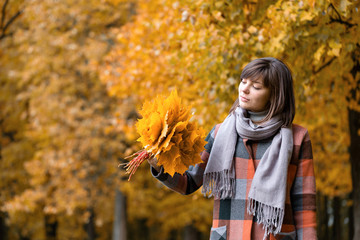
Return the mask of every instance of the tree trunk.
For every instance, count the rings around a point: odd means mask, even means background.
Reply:
[[[353,239],[354,235],[354,214],[353,216],[354,209],[353,204],[351,204],[348,209],[348,215],[349,219],[348,228],[349,229],[348,232],[349,232],[348,235],[348,239],[351,240]],[[353,199],[353,194],[351,193],[348,198],[348,202],[351,199]]]
[[[20,234],[19,239],[20,240],[31,240],[29,237],[25,236],[25,237]]]
[[[3,239],[7,239],[7,227],[5,223],[5,216],[3,215],[6,215],[2,212],[0,212],[0,238]]]
[[[349,110],[350,137],[351,141],[350,146],[350,158],[352,170],[352,176],[353,198],[353,209],[354,231],[354,240],[360,239],[360,153],[359,149],[360,143],[360,137],[358,133],[360,126],[360,113],[352,110]]]
[[[360,239],[360,153],[359,149],[360,143],[360,136],[358,131],[360,131],[360,112],[348,108],[349,129],[350,133],[350,145],[349,149],[351,166],[353,195],[353,204],[354,236],[354,240]],[[352,76],[355,78],[360,72],[360,65],[358,57],[359,53],[355,51],[352,57],[356,63],[351,72]],[[355,89],[351,89],[351,96],[352,100],[356,100],[356,94],[359,94],[360,90],[360,81],[358,81]],[[359,45],[357,50],[358,52],[360,47]],[[360,103],[358,100],[357,102],[359,105]]]
[[[333,213],[334,217],[333,228],[333,232],[332,237],[336,240],[342,240],[341,235],[341,230],[342,226],[341,221],[341,213],[340,215],[341,205],[340,198],[338,197],[334,197],[332,203]]]
[[[329,239],[329,218],[328,207],[329,201],[327,196],[325,194],[324,199],[324,210],[325,208],[324,217],[324,221],[325,225],[324,232],[325,238],[323,239]]]
[[[114,215],[113,228],[113,234],[112,239],[115,240],[127,240],[126,235],[127,237],[126,230],[126,197],[118,190],[116,190],[115,205]]]
[[[317,194],[317,207],[318,205],[317,214],[317,220],[318,226],[317,230],[318,238],[321,239],[329,239],[328,236],[329,229],[328,224],[328,199],[326,195],[322,195],[319,191]]]
[[[93,208],[91,208],[90,210],[89,208],[90,216],[88,222],[87,224],[86,222],[85,228],[88,237],[86,238],[89,240],[95,240],[96,238],[95,225],[95,221],[94,223],[95,216]]]
[[[57,229],[58,223],[55,216],[53,215],[45,215],[45,232],[46,240],[56,240],[57,238]]]
[[[187,225],[184,229],[183,234],[183,239],[186,240],[195,240],[199,239],[198,235],[199,235],[197,230],[191,225]]]

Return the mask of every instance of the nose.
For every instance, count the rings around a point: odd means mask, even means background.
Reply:
[[[250,93],[249,92],[249,84],[247,83],[245,84],[244,83],[240,84],[240,88],[239,86],[241,92],[245,93],[246,94]]]

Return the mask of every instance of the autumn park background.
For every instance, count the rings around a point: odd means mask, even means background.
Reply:
[[[273,0],[230,1],[182,0],[0,0],[0,235],[0,239],[42,240],[85,239],[148,239],[181,240],[208,239],[212,216],[212,201],[203,197],[200,191],[190,196],[182,196],[166,189],[150,175],[148,164],[144,164],[128,183],[124,170],[117,165],[125,162],[124,157],[140,149],[134,124],[139,116],[138,111],[144,101],[154,98],[158,93],[167,94],[176,87],[184,103],[191,105],[194,112],[193,120],[208,131],[217,123],[223,120],[236,97],[241,69],[252,59],[271,56],[284,60],[292,69],[295,85],[297,115],[294,121],[308,128],[312,139],[317,185],[317,215],[319,239],[360,239],[360,0],[311,0],[295,1]]]

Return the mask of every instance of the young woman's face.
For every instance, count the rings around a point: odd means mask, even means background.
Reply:
[[[242,80],[239,86],[239,102],[241,107],[245,109],[250,111],[257,112],[263,111],[267,109],[270,98],[270,89],[264,86],[263,82],[262,80],[258,80],[242,79]]]

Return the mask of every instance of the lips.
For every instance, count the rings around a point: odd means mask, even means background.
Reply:
[[[244,102],[248,102],[250,100],[244,97],[240,96],[240,101]]]

